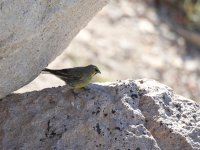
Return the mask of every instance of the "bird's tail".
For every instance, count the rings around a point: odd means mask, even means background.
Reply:
[[[46,68],[42,70],[42,74],[50,74],[51,73],[51,69]]]

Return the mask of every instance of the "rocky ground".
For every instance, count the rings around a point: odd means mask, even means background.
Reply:
[[[0,101],[0,116],[1,120],[0,127],[0,150],[7,150],[60,150],[122,150],[199,150],[200,144],[200,105],[191,100],[175,94],[172,89],[153,80],[139,79],[141,80],[125,80],[111,83],[91,84],[85,89],[70,90],[65,86],[54,88],[49,88],[39,91],[22,94],[12,94],[8,96]]]
[[[87,27],[83,29],[71,43],[69,47],[55,60],[47,67],[56,69],[87,65],[88,64],[96,64],[103,73],[93,80],[101,82],[120,80],[130,78],[128,79],[150,78],[156,80],[169,86],[177,93],[200,102],[200,83],[199,52],[196,47],[191,46],[180,36],[173,32],[167,24],[161,21],[162,16],[159,16],[152,2],[146,3],[140,0],[111,0],[111,2],[89,23]],[[51,75],[41,75],[28,85],[18,90],[17,92],[22,92],[31,91],[64,84],[63,82]]]

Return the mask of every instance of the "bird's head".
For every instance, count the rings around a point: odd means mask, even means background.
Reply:
[[[87,67],[89,68],[92,73],[92,75],[96,75],[97,73],[101,73],[98,67],[94,65],[88,65]]]

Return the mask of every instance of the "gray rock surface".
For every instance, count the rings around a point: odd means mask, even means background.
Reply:
[[[21,94],[13,94],[8,96],[0,101],[0,116],[1,120],[0,125],[0,149],[5,150],[36,150],[87,150],[93,150],[97,149],[108,150],[108,149],[115,150],[117,149],[124,150],[186,150],[199,149],[200,145],[200,106],[193,101],[174,94],[172,89],[164,85],[152,80],[141,79],[136,81],[130,80],[120,81],[115,83],[93,84],[88,85],[87,89],[69,90],[65,86],[56,88],[46,89],[39,91]]]
[[[33,80],[41,71],[45,67],[61,53],[68,45],[73,38],[105,4],[109,0],[34,0],[21,1],[9,0],[0,0],[0,71],[0,98],[15,90],[16,90]]]

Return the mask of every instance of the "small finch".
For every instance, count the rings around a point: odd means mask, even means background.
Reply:
[[[57,70],[53,70],[46,68],[43,70],[42,71],[51,73],[52,74],[56,76],[62,80],[67,84],[74,89],[79,88],[85,87],[90,81],[94,75],[98,74],[96,73],[101,73],[97,66],[91,65],[87,65],[89,66],[82,67],[78,67],[65,69]]]

